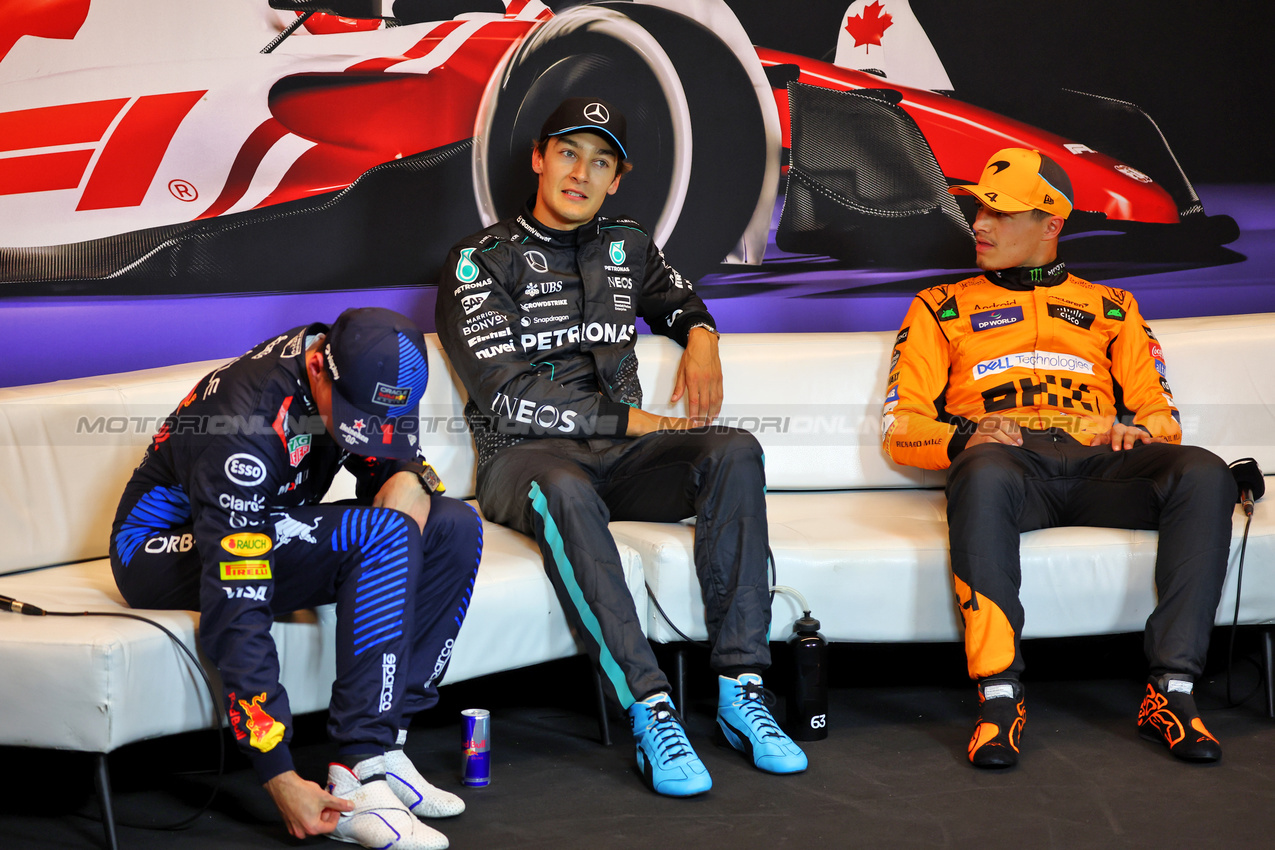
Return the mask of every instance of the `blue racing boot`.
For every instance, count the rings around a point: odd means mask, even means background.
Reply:
[[[680,719],[676,713],[671,699],[667,694],[659,693],[631,705],[628,710],[636,743],[636,759],[644,781],[657,793],[670,796],[692,796],[708,791],[712,783],[709,773],[689,743]]]
[[[773,695],[762,687],[762,678],[755,674],[743,674],[737,679],[719,675],[719,699],[717,722],[731,746],[749,756],[757,769],[776,774],[798,773],[807,769],[808,763],[806,755],[790,737],[779,728],[767,706],[767,697],[773,702]]]

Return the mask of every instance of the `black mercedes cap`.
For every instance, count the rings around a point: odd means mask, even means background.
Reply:
[[[604,135],[612,140],[617,146],[622,159],[627,159],[626,142],[626,118],[615,106],[601,99],[574,97],[563,101],[548,118],[541,128],[540,140],[579,131],[593,131]]]

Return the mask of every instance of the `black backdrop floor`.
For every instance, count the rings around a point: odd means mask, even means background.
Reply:
[[[456,848],[607,848],[876,847],[1081,848],[1270,847],[1275,841],[1275,721],[1267,719],[1256,670],[1257,634],[1240,634],[1234,689],[1244,703],[1225,709],[1226,632],[1219,629],[1199,698],[1208,727],[1223,741],[1225,760],[1212,767],[1177,763],[1164,748],[1139,740],[1133,723],[1143,687],[1139,636],[1028,642],[1027,714],[1023,763],[1012,771],[982,772],[968,766],[964,753],[976,704],[958,645],[835,645],[828,739],[806,745],[812,767],[803,775],[776,778],[756,772],[732,751],[713,745],[714,686],[701,651],[690,651],[688,730],[715,781],[709,794],[685,801],[658,797],[640,786],[624,721],[612,721],[616,747],[599,746],[588,670],[578,658],[445,687],[439,707],[414,725],[407,750],[427,777],[465,797],[469,809],[457,819],[436,822]],[[0,747],[4,779],[0,800],[0,848],[97,847],[103,843],[87,755]],[[109,757],[120,821],[172,822],[193,812],[213,787],[218,738],[209,731],[130,746]],[[120,827],[121,847],[216,849],[293,846],[246,762],[231,751],[216,801],[189,829],[175,833]],[[493,713],[493,783],[483,790],[459,789],[459,710],[480,705]],[[300,772],[318,780],[333,750],[325,739],[323,714],[300,718],[293,744]],[[783,645],[776,645],[776,664],[767,682],[781,692],[790,673]],[[307,846],[338,846],[316,837]]]

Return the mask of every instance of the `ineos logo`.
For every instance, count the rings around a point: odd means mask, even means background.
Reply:
[[[603,104],[595,102],[585,107],[583,113],[585,117],[594,122],[601,124],[606,124],[610,121],[609,112]]]
[[[255,486],[263,482],[266,476],[266,469],[264,463],[254,456],[246,453],[237,453],[229,457],[225,462],[224,469],[226,476],[232,481],[241,485],[249,487]]]
[[[541,252],[537,251],[529,251],[524,253],[524,257],[531,268],[538,273],[546,273],[548,270],[547,260]]]

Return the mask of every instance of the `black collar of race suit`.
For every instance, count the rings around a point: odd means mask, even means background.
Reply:
[[[538,241],[547,245],[558,247],[573,247],[578,244],[582,229],[590,228],[597,229],[596,218],[576,229],[570,230],[557,230],[546,226],[532,215],[532,202],[534,198],[525,205],[517,220],[518,226],[530,236]]]
[[[1002,287],[1013,290],[1027,291],[1039,286],[1055,286],[1067,279],[1068,273],[1063,260],[1056,260],[1053,264],[1039,267],[1018,267],[996,271],[986,271],[985,275],[989,281]]]

